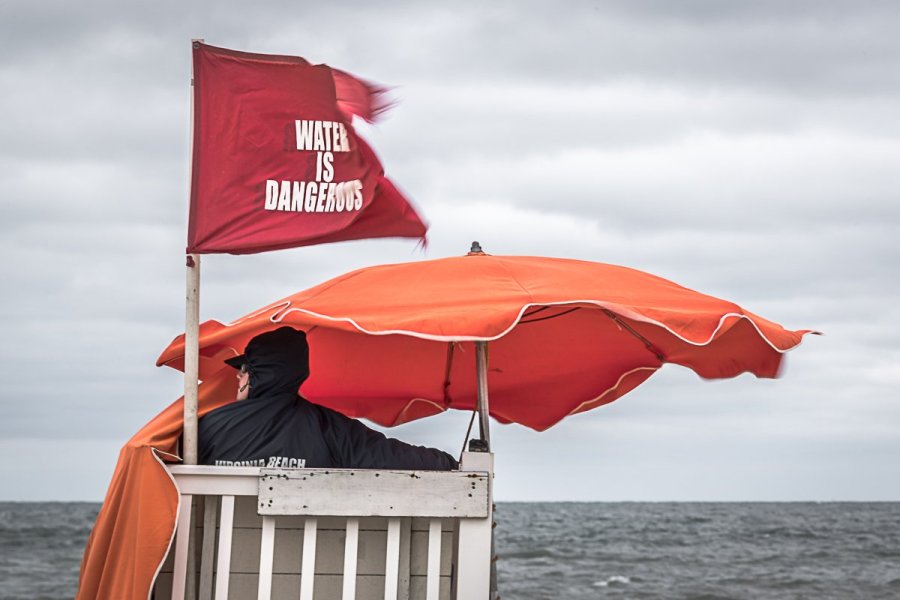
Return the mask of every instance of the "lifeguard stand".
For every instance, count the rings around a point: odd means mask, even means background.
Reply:
[[[476,600],[489,598],[491,592],[493,455],[487,452],[465,452],[458,472],[328,469],[272,469],[248,467],[168,466],[181,495],[176,538],[157,578],[152,598],[163,600],[289,599],[314,600]]]

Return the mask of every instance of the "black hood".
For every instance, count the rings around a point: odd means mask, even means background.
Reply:
[[[245,350],[245,358],[250,376],[249,399],[276,394],[289,393],[296,396],[299,386],[309,377],[309,350],[305,333],[290,327],[282,327],[278,329],[258,335],[249,342]]]

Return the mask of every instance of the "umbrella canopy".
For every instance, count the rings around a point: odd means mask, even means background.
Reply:
[[[489,341],[490,414],[500,421],[518,423],[542,431],[566,417],[613,401],[643,382],[666,362],[686,366],[705,378],[728,378],[747,371],[761,377],[776,377],[785,352],[798,345],[808,330],[789,331],[730,302],[701,294],[659,277],[625,267],[577,260],[520,256],[495,256],[473,251],[466,256],[372,267],[353,271],[269,305],[227,325],[214,321],[205,322],[200,329],[200,378],[206,381],[224,367],[223,359],[239,354],[254,335],[287,324],[307,331],[310,347],[311,376],[300,391],[312,401],[389,427],[450,409],[474,410],[477,399],[475,341]],[[184,337],[179,335],[159,357],[157,364],[183,369]]]

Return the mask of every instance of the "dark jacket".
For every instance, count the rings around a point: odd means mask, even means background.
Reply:
[[[421,470],[449,470],[458,468],[457,462],[449,454],[435,449],[407,444],[387,437],[333,410],[313,404],[297,394],[298,387],[308,376],[308,351],[303,333],[287,327],[255,337],[247,346],[246,359],[250,374],[250,394],[248,398],[219,408],[205,415],[199,422],[199,460],[201,464],[283,467],[404,469]],[[261,338],[264,343],[254,343]]]

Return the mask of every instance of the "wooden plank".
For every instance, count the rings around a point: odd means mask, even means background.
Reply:
[[[411,555],[411,532],[412,518],[401,518],[400,527],[399,569],[398,578],[398,600],[410,600],[410,577]]]
[[[214,476],[227,475],[247,476],[254,477],[258,475],[261,467],[216,466],[210,465],[197,465],[167,464],[166,466],[170,473],[175,477],[191,474],[202,475],[210,475]]]
[[[359,518],[348,518],[346,528],[343,575],[343,581],[342,600],[355,600],[356,590],[356,583],[358,552],[358,544],[359,522]]]
[[[275,573],[273,577],[272,590],[272,598],[280,600],[298,600],[300,593],[300,577],[284,575]],[[316,600],[330,600],[340,598],[341,594],[342,578],[340,574],[335,575],[317,575],[315,584],[316,592],[315,596]],[[383,600],[383,576],[361,576],[358,586],[356,600]],[[255,574],[233,574],[232,599],[241,600],[255,597],[257,585],[257,579]]]
[[[205,495],[232,495],[257,496],[258,487],[259,467],[221,467],[188,465],[168,466],[168,469],[173,476],[179,489],[182,494]]]
[[[258,584],[258,592],[257,596],[258,600],[268,600],[271,598],[272,578],[272,570],[274,554],[274,546],[275,522],[274,517],[264,517],[262,523],[262,528],[260,546],[259,577]]]
[[[284,530],[276,517],[275,548],[273,566],[273,573],[300,575],[301,571],[301,564],[303,537],[304,530]],[[383,575],[385,562],[386,529],[381,531],[364,531],[359,525],[357,575]],[[234,528],[232,545],[235,549],[232,559],[231,572],[258,573],[261,528],[254,529]],[[317,531],[316,571],[320,574],[341,574],[344,561],[344,531]]]
[[[199,598],[203,600],[212,600],[213,575],[213,563],[215,556],[215,541],[218,498],[214,496],[206,496],[204,500],[203,523],[203,532],[201,554]]]
[[[300,577],[293,575],[279,574],[273,573],[271,599],[276,600],[288,599],[297,600],[300,595]],[[341,598],[343,579],[341,574],[317,574],[315,582],[315,600],[335,600]],[[232,573],[231,600],[243,600],[256,597],[258,586],[258,576],[254,573]],[[355,600],[383,600],[384,586],[384,576],[360,575]],[[424,576],[412,576],[410,586],[412,599],[425,600],[426,581]],[[167,600],[167,593],[171,586],[171,574],[161,574],[157,581],[164,591],[153,596],[154,600]],[[441,576],[439,600],[450,600],[450,576]],[[276,527],[276,533],[280,528]]]
[[[261,527],[262,518],[257,512],[259,508],[256,496],[235,496],[235,518],[234,527]],[[344,533],[348,516],[339,516],[324,517],[317,514],[318,520],[318,530],[320,534],[324,530],[332,530]],[[302,531],[305,523],[305,517],[301,515],[278,515],[277,529],[298,529]],[[387,517],[368,517],[359,519],[359,531],[374,530],[387,531]],[[453,519],[447,518],[444,530],[450,531],[453,529]],[[419,529],[427,532],[428,520],[423,518],[414,520],[425,524]]]
[[[198,554],[199,546],[198,541],[202,535],[202,522],[198,522],[202,517],[200,498],[195,494],[192,498],[191,534],[188,543],[188,550],[186,571],[185,600],[197,600]]]
[[[427,595],[427,580],[425,576],[414,576],[411,582],[411,597],[420,600],[425,600]],[[439,578],[439,591],[437,596],[437,600],[451,600],[451,584],[449,576],[443,576]],[[469,599],[455,599],[458,600],[471,600]],[[483,600],[481,599],[470,599],[473,600]]]
[[[307,518],[304,528],[303,547],[301,569],[301,577],[300,600],[313,600],[316,560],[317,532],[317,520],[314,518]]]
[[[441,550],[442,540],[441,521],[438,519],[432,519],[430,523],[428,538],[428,555],[426,589],[426,600],[439,600],[441,565]]]
[[[458,549],[456,556],[457,575],[455,581],[457,587],[455,597],[461,599],[473,599],[488,598],[490,593],[492,526],[492,517],[490,509],[487,515],[481,518],[464,518],[459,520],[457,532],[458,536],[456,542]],[[468,453],[463,453],[462,472],[469,470],[493,473],[493,455],[489,453]]]
[[[216,576],[216,600],[228,600],[232,544],[233,522],[235,498],[230,495],[222,496],[219,527],[219,537]]]
[[[176,531],[176,538],[174,568],[171,600],[183,600],[185,596],[185,591],[189,544],[191,524],[192,495],[182,494],[180,497],[179,510]]]
[[[412,532],[422,532],[426,533],[430,531],[432,518],[414,518],[412,521]],[[446,532],[452,532],[454,529],[454,520],[451,518],[438,519],[441,523],[442,530]]]
[[[423,532],[413,532],[412,537],[411,575],[425,577],[428,571],[428,567],[429,531]],[[440,551],[440,572],[441,576],[450,576],[452,565],[452,548],[453,536],[452,532],[442,532],[439,537],[441,550]]]
[[[487,517],[489,512],[489,475],[485,472],[390,471],[334,469],[261,469],[258,488],[259,496],[258,512],[262,515],[356,516],[419,517]]]
[[[258,508],[257,498],[254,496],[246,496],[236,495],[235,499],[234,528],[249,527],[261,528],[262,518],[257,512]],[[299,526],[302,527],[302,522]]]
[[[174,557],[175,551],[173,546],[168,552],[160,570],[160,573],[172,573],[174,569]],[[159,589],[158,585],[156,589]]]
[[[399,561],[400,551],[400,518],[389,519],[385,557],[385,562],[384,600],[397,600],[398,594]]]

